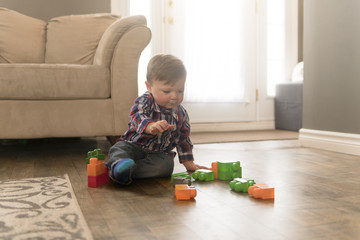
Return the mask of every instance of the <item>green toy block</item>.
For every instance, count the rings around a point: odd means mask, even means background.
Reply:
[[[174,176],[175,177],[183,177],[191,180],[191,178],[189,174],[187,173],[189,172],[182,172],[178,173],[172,174],[171,179],[171,183],[173,183]]]
[[[229,183],[230,188],[235,191],[238,192],[248,192],[248,189],[249,187],[254,185],[255,183],[256,182],[252,179],[246,178],[235,178],[234,180]]]
[[[205,169],[199,169],[192,173],[192,177],[196,180],[205,181],[211,181],[215,180],[215,175],[214,171],[209,170]]]
[[[89,151],[87,154],[87,158],[86,159],[88,165],[89,163],[90,158],[97,158],[99,160],[105,160],[105,155],[101,153],[101,149],[94,149],[93,151]]]
[[[218,168],[218,179],[221,180],[232,180],[235,178],[241,178],[242,176],[242,169],[239,161],[235,162],[219,162],[219,161],[217,162]]]

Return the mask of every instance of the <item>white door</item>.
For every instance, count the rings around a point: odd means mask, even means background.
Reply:
[[[147,16],[148,24],[152,31],[152,40],[149,46],[143,52],[140,64],[139,85],[139,95],[145,90],[145,75],[146,65],[151,56],[160,53],[169,53],[183,59],[188,71],[187,85],[185,91],[186,95],[183,105],[187,108],[192,122],[235,122],[274,121],[274,87],[276,83],[290,81],[291,70],[297,63],[297,0],[203,0],[112,0],[112,6],[113,12],[125,15],[141,14]],[[274,59],[279,63],[277,68],[273,68]]]

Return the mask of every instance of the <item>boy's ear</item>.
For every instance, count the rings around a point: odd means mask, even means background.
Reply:
[[[151,93],[152,89],[150,82],[146,81],[145,82],[145,86],[146,84],[147,91]]]

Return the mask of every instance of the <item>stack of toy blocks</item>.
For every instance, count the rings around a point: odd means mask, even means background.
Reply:
[[[248,192],[251,195],[255,198],[268,199],[274,199],[274,187],[269,186],[266,184],[254,184],[253,186],[249,187]]]
[[[101,185],[105,184],[109,182],[109,177],[107,167],[106,167],[104,162],[95,158],[90,158],[89,163],[87,166],[88,182],[88,187],[97,187]]]
[[[195,180],[206,181],[211,181],[215,180],[215,175],[214,171],[205,169],[198,169],[200,170],[196,170],[193,174],[192,172],[192,176]]]
[[[252,179],[246,178],[235,178],[234,180],[229,183],[231,189],[237,192],[248,192],[248,189],[249,187],[254,185],[255,183],[256,182]]]
[[[176,185],[175,186],[175,196],[177,200],[190,200],[195,198],[197,194],[196,189],[194,186],[190,186],[183,184],[178,184]]]
[[[87,164],[89,164],[89,160],[92,158],[97,158],[99,160],[105,160],[105,155],[101,153],[101,149],[95,149],[93,150],[88,152],[87,155],[87,159],[86,157]]]

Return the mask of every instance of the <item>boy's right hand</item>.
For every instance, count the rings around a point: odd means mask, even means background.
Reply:
[[[191,171],[192,172],[200,169],[204,169],[211,170],[208,167],[202,166],[194,163],[194,161],[187,161],[183,162],[183,164],[185,167],[187,171]]]
[[[153,122],[149,123],[145,130],[145,133],[153,135],[158,135],[156,134],[163,133],[165,131],[170,130],[168,129],[172,129],[176,126],[170,124],[165,120],[159,120],[161,121]]]

